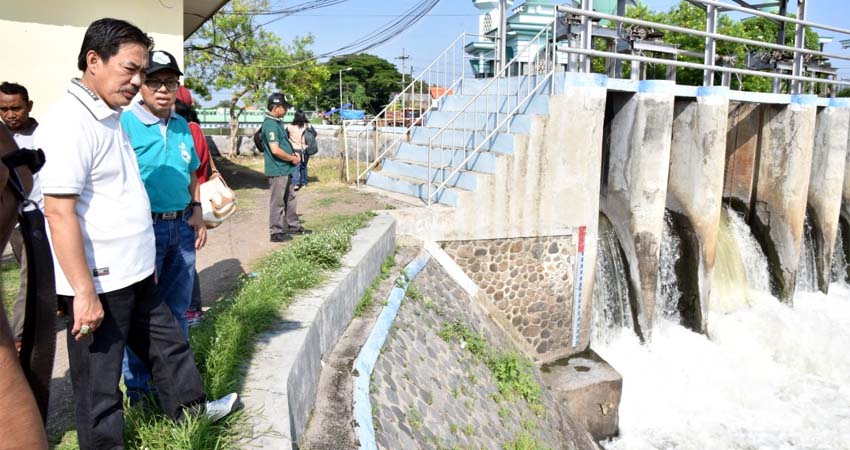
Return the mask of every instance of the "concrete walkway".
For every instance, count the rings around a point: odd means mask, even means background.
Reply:
[[[249,445],[257,448],[274,449],[297,449],[295,443],[303,436],[315,398],[324,360],[353,317],[354,307],[373,280],[379,275],[382,263],[395,249],[395,222],[390,216],[377,216],[353,237],[351,250],[343,259],[341,268],[331,274],[325,285],[302,295],[287,309],[284,321],[276,328],[261,337],[254,357],[248,369],[242,396],[252,424],[254,438]]]

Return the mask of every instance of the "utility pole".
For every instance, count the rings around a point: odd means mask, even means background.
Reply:
[[[403,48],[402,55],[398,57],[394,58],[402,61],[402,68],[401,72],[402,78],[402,86],[401,90],[403,91],[406,87],[405,81],[406,67],[406,59],[410,59],[410,55],[406,55],[406,49]]]

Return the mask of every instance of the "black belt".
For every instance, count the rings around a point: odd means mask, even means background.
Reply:
[[[156,220],[174,220],[183,218],[184,216],[188,216],[190,209],[188,208],[183,210],[160,213],[152,213],[152,218]]]

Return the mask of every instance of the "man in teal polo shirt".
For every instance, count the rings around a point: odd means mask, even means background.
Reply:
[[[154,51],[150,53],[146,79],[140,90],[142,101],[134,104],[121,115],[121,125],[129,137],[138,161],[140,173],[150,201],[156,245],[156,264],[157,286],[188,339],[188,325],[185,314],[191,300],[195,271],[196,250],[202,248],[207,238],[199,201],[199,188],[195,172],[200,163],[194,148],[194,140],[187,122],[172,110],[182,74],[174,57],[166,51]],[[124,375],[128,396],[135,402],[148,392],[150,375],[139,359],[128,350],[124,366]]]
[[[267,106],[268,112],[262,126],[265,164],[265,173],[269,178],[270,190],[269,225],[271,242],[282,242],[292,239],[291,234],[308,234],[312,231],[303,228],[297,215],[297,205],[294,187],[292,183],[292,175],[300,161],[299,155],[294,153],[288,139],[288,135],[281,120],[291,106],[280,92],[269,95]]]

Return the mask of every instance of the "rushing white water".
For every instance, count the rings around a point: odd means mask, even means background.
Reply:
[[[723,210],[719,232],[709,305],[710,310],[720,312],[731,312],[747,307],[752,297],[757,296],[759,292],[769,292],[770,282],[767,260],[758,244],[751,234],[748,226],[740,215],[731,210]]]
[[[801,243],[799,267],[797,272],[796,287],[796,291],[813,292],[817,290],[817,275],[815,247],[811,222],[807,216],[805,221],[803,234]]]
[[[612,226],[605,217],[601,215],[599,225],[599,237],[596,268],[596,282],[593,290],[592,303],[592,329],[591,342],[600,343],[606,342],[620,328],[634,329],[632,312],[629,301],[627,274],[620,252],[620,245]]]
[[[743,299],[712,301],[708,319],[710,339],[666,320],[659,320],[649,343],[643,345],[629,329],[622,328],[609,342],[594,346],[595,350],[624,376],[623,395],[620,407],[620,437],[602,444],[609,450],[677,449],[682,450],[768,449],[833,450],[850,449],[850,340],[850,287],[834,282],[828,295],[800,291],[795,297],[793,309],[768,295],[767,267],[745,224],[735,214],[725,214],[720,240],[714,282],[726,285],[721,295],[738,296]]]
[[[679,323],[681,319],[678,306],[682,293],[679,289],[675,267],[681,255],[681,243],[679,238],[674,232],[673,219],[670,213],[666,211],[660,255],[658,278],[658,285],[656,293],[656,317],[664,317],[675,323]]]

